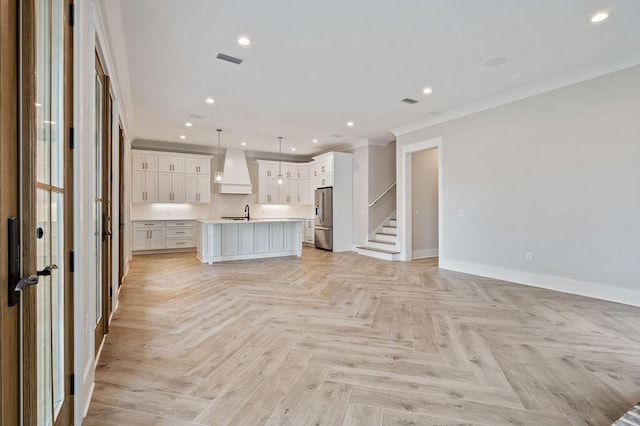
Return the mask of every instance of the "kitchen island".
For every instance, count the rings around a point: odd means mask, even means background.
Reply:
[[[212,264],[216,262],[260,258],[287,256],[301,256],[302,252],[303,230],[304,219],[257,219],[245,220],[217,219],[197,220],[196,238],[197,258],[203,263]]]

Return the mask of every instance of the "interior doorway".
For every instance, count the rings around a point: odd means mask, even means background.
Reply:
[[[406,261],[411,261],[413,258],[413,225],[415,218],[415,211],[413,207],[413,154],[427,150],[436,149],[437,157],[437,216],[438,230],[437,234],[438,246],[438,255],[442,256],[444,250],[443,239],[442,203],[443,195],[442,179],[444,166],[442,160],[443,156],[442,141],[441,136],[423,141],[401,145],[399,149],[398,188],[397,210],[399,222],[398,223],[398,231],[401,255],[399,260]]]
[[[438,256],[438,213],[439,209],[438,196],[438,147],[411,153],[412,171],[411,215],[413,215],[412,230],[412,259],[434,258]]]
[[[124,195],[125,191],[125,185],[124,181],[125,177],[125,138],[124,131],[121,124],[119,124],[118,148],[119,158],[118,166],[119,170],[118,177],[118,288],[123,284],[124,274],[124,242],[125,220]]]

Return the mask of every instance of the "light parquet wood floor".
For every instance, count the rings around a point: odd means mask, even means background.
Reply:
[[[440,270],[435,260],[390,263],[348,253],[331,253],[305,248],[302,258],[282,258],[203,265],[191,253],[135,256],[96,371],[96,388],[85,425],[468,425],[609,425],[640,399],[640,308]]]

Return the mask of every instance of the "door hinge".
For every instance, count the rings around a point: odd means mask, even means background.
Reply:
[[[70,4],[69,5],[69,25],[73,27],[75,23],[75,8],[73,3],[72,3]]]
[[[73,372],[70,376],[70,396],[74,396],[75,394],[75,375]]]
[[[70,268],[70,272],[75,272],[75,256],[74,251],[71,251],[70,254],[70,258],[69,262]]]

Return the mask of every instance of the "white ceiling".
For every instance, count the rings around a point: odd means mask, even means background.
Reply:
[[[298,0],[125,0],[120,3],[133,105],[132,126],[134,138],[215,146],[217,128],[222,128],[222,147],[274,152],[278,150],[277,136],[284,136],[283,153],[296,146],[296,154],[307,155],[366,138],[393,140],[391,129],[544,80],[549,79],[616,57],[634,53],[640,46],[640,0],[547,0],[525,1],[501,0],[347,0],[302,1]],[[612,11],[611,17],[600,25],[589,23],[590,15],[604,9]],[[241,66],[215,59],[219,52],[245,59]],[[489,68],[484,63],[499,56],[508,59],[504,65]],[[237,45],[238,35],[248,35],[253,43],[248,48]],[[421,101],[414,106],[399,102],[405,96]],[[430,96],[421,94],[425,85],[434,88]],[[105,0],[107,10],[120,0]],[[214,106],[204,103],[207,96],[215,98]],[[351,129],[345,125],[350,119],[356,123]],[[184,126],[186,120],[193,123],[192,129]],[[191,114],[202,115],[203,119],[190,118]]]

